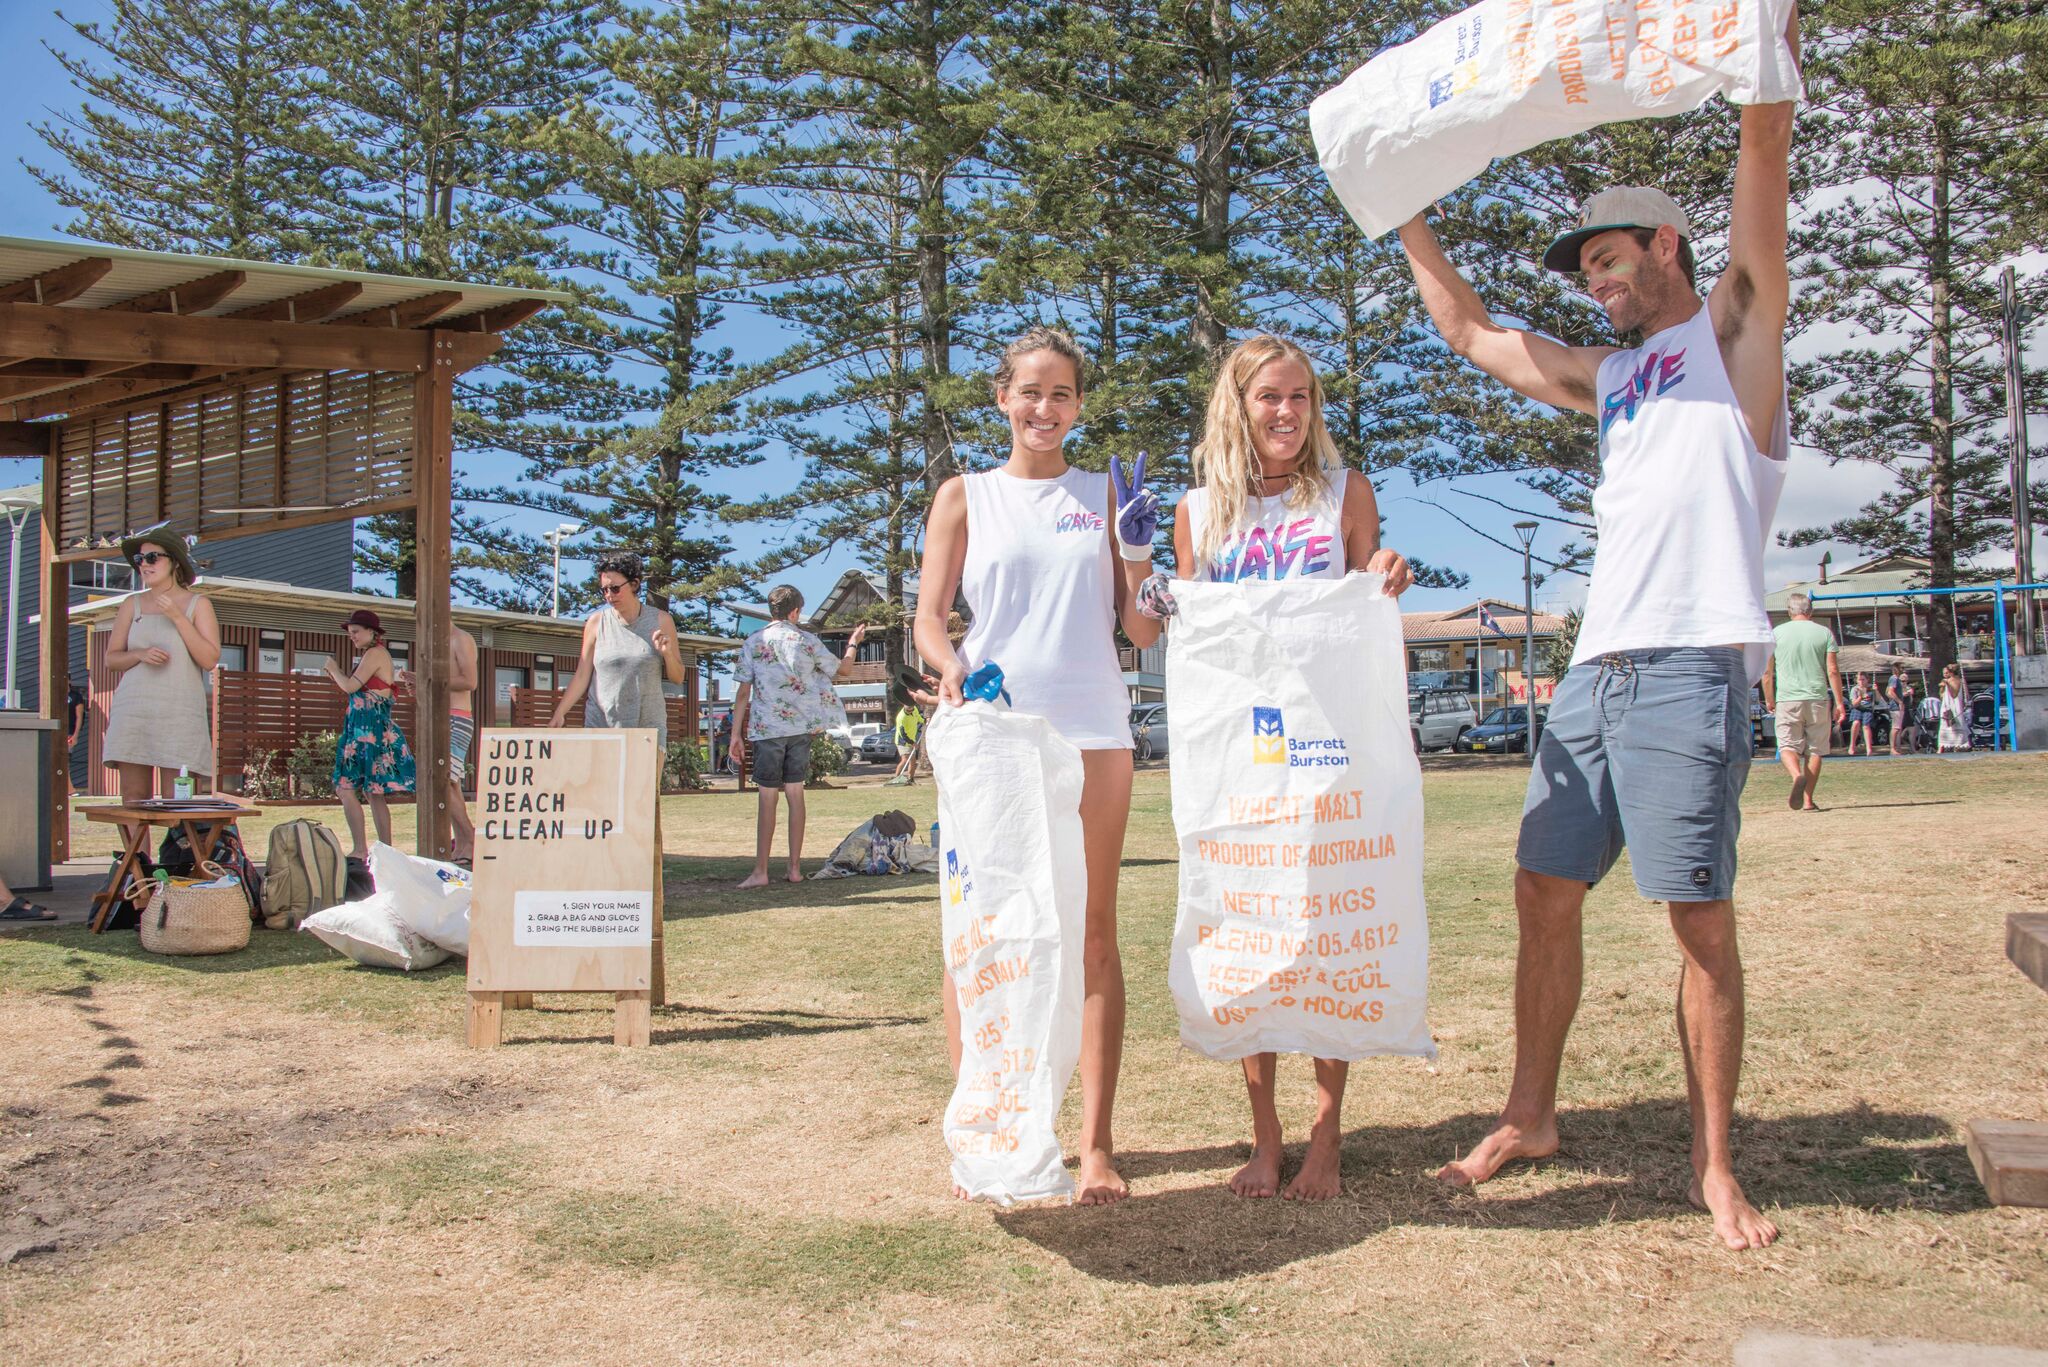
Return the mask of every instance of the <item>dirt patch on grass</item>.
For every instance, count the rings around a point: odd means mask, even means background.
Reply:
[[[443,1060],[429,1067],[401,1040],[327,1030],[315,1019],[105,985],[88,969],[75,987],[16,997],[7,1012],[18,1043],[0,1066],[0,1264],[31,1259],[60,1266],[120,1241],[174,1223],[216,1216],[267,1200],[285,1183],[364,1147],[374,1149],[403,1136],[443,1133],[520,1108],[530,1089],[484,1057],[451,1072]]]

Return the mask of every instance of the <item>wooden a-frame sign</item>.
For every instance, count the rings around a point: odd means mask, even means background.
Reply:
[[[653,729],[489,729],[478,734],[475,856],[468,965],[468,1043],[475,1048],[501,1043],[505,1008],[531,1007],[534,992],[608,992],[615,995],[615,1044],[641,1046],[649,1044],[652,1006],[664,1002],[657,734]]]

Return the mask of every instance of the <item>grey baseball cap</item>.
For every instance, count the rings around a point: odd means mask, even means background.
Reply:
[[[1615,229],[1673,226],[1681,238],[1691,237],[1690,223],[1684,211],[1667,193],[1653,187],[1621,186],[1607,189],[1590,197],[1582,204],[1576,229],[1559,237],[1545,252],[1541,262],[1546,269],[1566,273],[1581,271],[1581,249],[1590,238]]]

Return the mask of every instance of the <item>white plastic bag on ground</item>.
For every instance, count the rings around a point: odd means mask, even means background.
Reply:
[[[1336,195],[1367,236],[1377,238],[1479,174],[1495,159],[1610,122],[1684,113],[1718,93],[1733,103],[1766,103],[1801,98],[1804,90],[1784,36],[1789,0],[1483,0],[1401,46],[1384,51],[1312,104],[1309,121],[1319,158]]]
[[[407,927],[452,954],[467,957],[472,875],[458,865],[407,854],[386,844],[373,843],[369,853],[369,867],[375,891],[390,895],[392,910]]]
[[[365,899],[326,908],[305,919],[299,927],[361,965],[415,971],[435,967],[450,957],[448,952],[405,924],[398,916],[392,893],[378,892]]]
[[[1179,611],[1169,631],[1166,671],[1173,740],[1171,787],[1180,851],[1179,904],[1168,972],[1185,1045],[1211,1058],[1233,1060],[1268,1050],[1350,1061],[1382,1054],[1435,1054],[1427,1021],[1428,927],[1423,894],[1421,781],[1409,729],[1400,616],[1379,575],[1355,573],[1334,581],[1175,582]]]
[[[1055,1128],[1064,1093],[1080,1058],[1086,878],[1079,804],[1084,776],[1080,752],[1042,718],[975,700],[957,708],[943,708],[928,729],[928,746],[939,790],[940,868],[944,961],[961,1010],[962,1063],[943,1123],[955,1184],[972,1197],[989,1197],[1002,1204],[1073,1194]]]

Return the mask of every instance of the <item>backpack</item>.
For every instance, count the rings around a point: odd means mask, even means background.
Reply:
[[[341,903],[347,895],[347,863],[339,839],[324,825],[304,818],[279,824],[270,834],[262,880],[261,903],[267,928],[290,929],[315,912]]]

